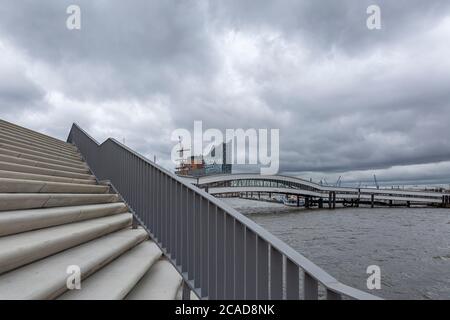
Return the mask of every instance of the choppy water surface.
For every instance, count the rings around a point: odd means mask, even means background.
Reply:
[[[382,289],[369,292],[387,299],[450,299],[450,209],[414,208],[345,208],[332,211],[325,209],[307,210],[287,207],[277,204],[238,199],[223,200],[265,228],[328,272],[340,281],[348,285],[367,291],[366,282],[367,278],[366,269],[369,265],[380,265],[382,276]]]

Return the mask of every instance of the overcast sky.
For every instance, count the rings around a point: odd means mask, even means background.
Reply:
[[[160,164],[170,168],[171,134],[175,128],[192,129],[194,120],[203,120],[203,128],[280,128],[280,172],[315,179],[326,177],[330,183],[341,174],[346,182],[370,181],[374,173],[385,183],[450,183],[450,0],[399,0],[391,1],[339,0],[221,0],[144,0],[124,1],[2,0],[0,6],[0,118],[64,139],[75,121],[98,140],[114,137],[151,159],[156,155]],[[70,31],[66,27],[66,9],[72,3],[81,7],[81,30]],[[382,30],[368,30],[366,9],[371,3],[381,7]]]

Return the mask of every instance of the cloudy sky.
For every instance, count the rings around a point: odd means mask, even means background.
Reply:
[[[194,120],[203,120],[203,128],[280,128],[280,172],[315,179],[326,177],[330,183],[342,175],[345,182],[371,181],[374,172],[384,183],[450,183],[450,0],[397,0],[393,1],[339,0],[214,0],[141,0],[125,1],[3,0],[0,5],[0,118],[64,139],[75,121],[100,141],[112,136],[152,159],[155,154],[160,164],[171,168],[170,153],[174,145],[170,134],[177,128],[192,129]],[[68,30],[66,9],[71,3],[81,7],[81,30]],[[369,30],[366,25],[368,5],[380,5],[382,30]]]

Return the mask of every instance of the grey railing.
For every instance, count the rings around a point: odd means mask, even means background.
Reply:
[[[221,201],[189,183],[184,182],[174,174],[150,161],[119,142],[111,138],[100,144],[81,129],[78,125],[74,124],[67,139],[77,147],[93,172],[99,180],[109,180],[131,208],[141,225],[145,227],[149,234],[180,273],[188,286],[202,299],[319,299],[323,287],[326,299],[339,299],[346,297],[357,299],[380,299],[375,296],[351,287],[344,285],[270,233]]]

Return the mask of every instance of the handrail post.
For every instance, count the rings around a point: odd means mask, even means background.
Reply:
[[[191,291],[189,287],[186,282],[186,281],[183,280],[182,285],[182,300],[191,300]]]
[[[310,276],[308,273],[304,272],[304,299],[307,300],[318,300],[318,284],[317,280]]]
[[[327,300],[342,300],[342,299],[341,295],[333,291],[334,290],[327,289],[326,293],[327,295]]]

